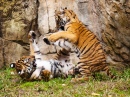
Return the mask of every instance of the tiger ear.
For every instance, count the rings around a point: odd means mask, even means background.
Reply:
[[[11,63],[10,66],[11,68],[15,68],[16,63],[15,65],[15,63]]]

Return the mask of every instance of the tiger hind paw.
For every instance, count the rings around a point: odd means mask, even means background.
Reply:
[[[81,83],[89,80],[89,77],[85,77],[81,78],[72,78],[71,81],[73,83],[81,82]]]

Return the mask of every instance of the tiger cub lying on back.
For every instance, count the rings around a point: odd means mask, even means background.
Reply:
[[[96,36],[96,35],[86,28],[83,24],[78,18],[76,14],[71,10],[69,10],[66,8],[60,11],[57,11],[56,14],[55,14],[58,27],[60,27],[64,30],[63,31],[59,31],[50,35],[48,38],[44,38],[43,40],[48,44],[52,44],[57,42],[61,39],[64,39],[64,43],[63,44],[57,43],[57,45],[59,45],[64,48],[75,48],[75,52],[78,54],[79,62],[78,62],[76,67],[75,68],[75,74],[76,74],[80,75],[76,78],[72,79],[72,81],[87,80],[88,80],[90,76],[91,76],[96,72],[103,71],[107,72],[105,73],[112,78],[115,78],[115,76],[110,73],[110,69],[109,69],[107,64],[106,62],[106,58],[104,52],[100,43],[100,42]],[[69,41],[69,45],[68,43]],[[70,45],[71,44],[73,45]]]
[[[36,33],[34,31],[30,31],[29,35],[29,39],[30,43],[31,53],[35,55],[31,56],[24,56],[19,59],[21,60],[19,60],[14,63],[10,64],[11,67],[16,69],[17,72],[22,79],[27,80],[31,80],[29,81],[36,80],[42,80],[42,79],[46,81],[47,81],[52,78],[58,77],[62,77],[64,78],[69,77],[67,76],[73,74],[73,69],[74,65],[73,64],[69,62],[68,56],[67,54],[67,58],[66,58],[60,55],[63,55],[61,54],[57,55],[60,56],[61,56],[59,61],[57,58],[57,60],[51,59],[53,60],[43,60],[42,57],[42,53],[40,51],[36,41],[37,37],[36,38]],[[62,52],[61,50],[60,52]]]
[[[46,61],[38,59],[34,59],[36,58],[33,56],[25,56],[21,57],[18,61],[15,62],[17,63],[12,63],[11,62],[10,67],[15,68],[18,75],[24,80],[30,81],[37,80],[42,80],[49,81],[49,79],[57,77],[60,77],[65,78],[69,76],[67,75],[71,75],[71,70],[73,70],[73,64],[61,64],[61,62],[60,61],[52,60]]]
[[[53,62],[51,62],[53,66],[54,65],[59,64],[57,67],[59,68],[61,73],[63,74],[63,72],[66,76],[67,77],[68,76],[68,72],[72,71],[71,72],[73,75],[73,69],[75,65],[70,61],[70,56],[68,51],[64,49],[60,49],[59,52],[57,49],[57,56],[50,60],[52,61],[53,59]],[[46,61],[41,58],[42,57],[42,53],[41,53],[37,43],[38,43],[38,37],[36,32],[34,31],[30,31],[28,35],[29,40],[30,42],[30,46],[33,46],[29,48],[32,48],[31,52],[34,52],[35,58],[36,59],[41,59],[42,61]],[[50,61],[49,59],[48,61]],[[65,76],[64,77],[65,79]]]

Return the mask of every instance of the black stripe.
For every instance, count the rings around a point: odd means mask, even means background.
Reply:
[[[79,62],[76,64],[80,64],[84,62]]]
[[[40,58],[34,58],[40,60],[42,59]]]
[[[66,56],[70,56],[69,55],[61,51],[62,54]]]
[[[70,26],[69,25],[66,29],[66,31],[67,31]]]
[[[81,55],[83,55],[86,54],[88,51],[91,50],[91,49],[93,46],[95,47],[92,43],[91,46],[83,53],[83,52],[85,48],[86,48],[87,46],[84,47],[84,49],[81,51]],[[83,54],[82,54],[83,53]]]
[[[83,45],[82,44],[81,48],[79,48],[81,54],[82,53],[89,43],[90,42],[96,37],[94,36],[90,41],[89,40],[87,45],[85,44],[84,43],[88,40],[86,39],[83,43]],[[85,46],[83,48],[81,51],[82,46]],[[90,49],[90,48],[89,47],[89,49]],[[87,51],[88,51],[88,50],[87,49]]]
[[[92,46],[94,46],[93,51],[91,54],[91,56],[92,58],[95,54],[94,49],[95,51],[95,47],[99,44],[97,41],[97,43]],[[100,48],[96,50],[98,54],[98,51],[102,48]],[[81,55],[83,55],[87,53],[87,51],[83,54]]]
[[[75,30],[79,30],[82,26],[83,28],[83,25],[81,25]]]
[[[84,43],[87,39],[87,37],[90,37],[94,35],[90,33],[86,38],[82,44],[85,44]],[[83,46],[85,45],[81,45],[81,47],[79,47],[79,51],[82,47]],[[86,33],[86,32],[85,31],[85,33]]]
[[[69,12],[72,16],[73,12],[70,10],[69,11]]]
[[[92,52],[92,53],[87,54],[87,56],[85,56],[78,59],[84,59],[89,57],[94,57],[95,54],[95,52]],[[84,54],[82,54],[82,56],[87,53],[86,52]],[[100,50],[100,48],[97,51]],[[90,54],[92,54],[90,55]],[[92,55],[92,56],[91,56]]]
[[[61,48],[60,44],[60,41],[59,40],[58,44]]]
[[[56,77],[56,68],[54,68],[54,77]]]
[[[75,22],[69,22],[71,23],[68,24],[66,25],[71,27],[71,25]]]
[[[54,66],[57,68],[58,68],[57,63],[58,62],[54,62]]]
[[[85,34],[88,34],[89,36],[90,32],[89,34],[87,32],[90,30],[86,31],[85,32],[85,33],[84,32],[82,36],[85,36]]]
[[[85,46],[80,53],[82,56],[82,52],[84,55],[85,53],[84,54],[83,52],[87,46]],[[91,49],[93,45],[92,45],[84,52],[87,52]]]
[[[72,17],[75,18],[77,16],[75,15]]]
[[[82,38],[80,35],[81,35],[84,31],[85,30],[82,31],[81,32],[79,35],[79,38],[78,37],[77,44],[78,42],[79,44],[80,38]],[[85,31],[84,35],[86,32],[87,31]]]
[[[56,72],[57,68],[55,67],[57,67],[55,63],[55,62],[51,65],[53,66],[53,70],[52,71],[54,75],[55,78],[56,76]]]
[[[61,50],[60,51],[63,55],[70,56]],[[65,40],[63,40],[64,42],[63,41],[64,44],[63,45],[69,48],[71,47],[69,47],[66,45],[65,44]],[[64,48],[61,46],[60,46],[60,47]]]
[[[34,53],[38,54],[42,54],[41,53],[40,51],[34,51]]]
[[[79,49],[77,47],[75,51],[76,54],[79,53]]]

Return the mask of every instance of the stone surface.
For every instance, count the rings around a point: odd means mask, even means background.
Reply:
[[[130,12],[130,0],[17,0],[9,1],[11,0],[6,0],[4,1],[0,1],[0,23],[1,21],[0,28],[0,52],[1,50],[0,57],[1,61],[0,62],[0,67],[18,59],[21,56],[25,54],[29,54],[29,47],[27,35],[30,30],[37,30],[38,32],[39,33],[43,35],[50,32],[50,30],[54,30],[56,26],[55,22],[55,18],[54,14],[55,10],[57,10],[61,7],[67,7],[68,9],[72,9],[78,16],[79,18],[91,31],[95,33],[100,40],[106,53],[109,58],[110,61],[115,62],[119,62],[120,64],[129,65],[130,67]],[[55,49],[54,47],[45,45],[42,40],[42,35],[41,38],[39,42],[39,46],[42,53],[47,54],[55,53]]]
[[[127,63],[125,64],[130,64],[130,25],[130,14],[127,10],[130,6],[130,1],[128,0],[119,0],[121,1],[113,0],[106,0],[106,4],[102,3],[104,8],[101,9],[100,12],[103,18],[102,17],[101,25],[103,25],[102,32],[102,37],[106,47],[106,51],[111,57],[114,61],[118,62]],[[101,5],[101,2],[100,3]]]
[[[0,67],[2,67],[9,64],[10,62],[14,62],[15,60],[20,58],[22,55],[26,55],[29,54],[29,45],[27,36],[29,31],[32,29],[34,29],[33,22],[35,22],[35,21],[37,17],[37,2],[34,0],[24,0],[24,3],[23,0],[6,0],[2,1],[4,0],[0,1],[0,23],[1,21],[0,30],[0,43],[1,41],[0,48],[1,52],[0,59],[3,61],[0,61]]]

